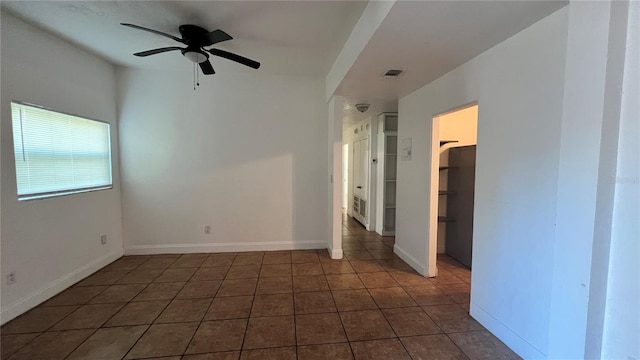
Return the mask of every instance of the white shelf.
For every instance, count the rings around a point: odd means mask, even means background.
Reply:
[[[378,116],[378,128],[379,132],[378,143],[378,158],[379,164],[378,169],[382,169],[382,173],[378,180],[379,196],[378,202],[379,217],[377,218],[381,225],[377,230],[384,236],[394,236],[396,217],[396,204],[397,170],[397,162],[399,161],[398,144],[399,139],[397,135],[398,123],[397,113],[384,113]]]

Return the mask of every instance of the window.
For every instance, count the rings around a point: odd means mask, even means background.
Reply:
[[[24,103],[13,102],[11,103],[18,200],[28,200],[112,188],[110,135],[110,124],[57,112]]]

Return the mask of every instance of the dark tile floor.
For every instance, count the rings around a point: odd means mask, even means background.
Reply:
[[[431,279],[423,278],[392,253],[393,238],[383,238],[368,232],[351,218],[345,218],[343,232],[345,260],[331,260],[325,250],[142,256],[125,256],[1,328],[1,358],[13,360],[66,359],[72,360],[143,359],[186,360],[239,359],[518,359],[516,355],[468,315],[470,272],[450,258],[439,258],[440,277]]]

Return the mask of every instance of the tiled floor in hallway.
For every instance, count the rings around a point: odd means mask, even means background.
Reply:
[[[426,280],[392,253],[393,238],[382,238],[365,230],[351,219],[346,219],[343,235],[345,260],[331,260],[325,250],[141,256],[128,256],[120,259],[48,301],[2,327],[1,358],[14,360],[65,359],[161,359],[165,360],[296,359],[514,359],[519,358],[467,314],[470,276],[468,271],[449,258],[440,258],[441,277]]]

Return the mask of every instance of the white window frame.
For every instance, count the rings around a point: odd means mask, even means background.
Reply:
[[[15,149],[15,141],[23,141],[23,139],[14,137],[12,146],[14,161],[14,169],[16,172],[16,193],[18,197],[18,201],[24,201],[42,199],[64,196],[75,194],[106,190],[113,189],[113,166],[112,157],[111,134],[111,123],[103,121],[65,112],[54,110],[43,106],[37,105],[31,103],[13,100],[11,104],[27,107],[31,107],[58,114],[69,116],[91,122],[98,122],[107,126],[107,132],[109,172],[109,184],[89,187],[78,187],[60,190],[45,192],[38,192],[23,194],[18,194],[18,178]],[[13,108],[11,112],[12,119],[11,123],[14,124],[13,113]],[[12,130],[12,135],[16,134]]]

